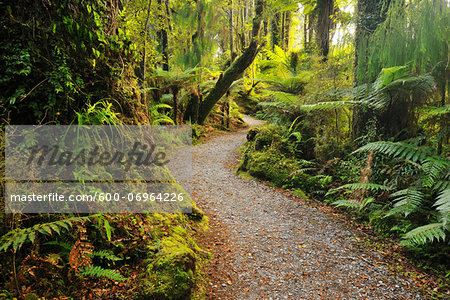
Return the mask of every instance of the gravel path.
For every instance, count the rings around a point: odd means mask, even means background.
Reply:
[[[200,146],[195,146],[193,152],[193,197],[210,218],[212,229],[212,250],[215,256],[211,270],[210,297],[214,299],[423,299],[420,295],[414,293],[411,279],[400,278],[390,272],[381,255],[375,251],[363,250],[355,245],[355,234],[330,215],[301,202],[294,201],[260,183],[239,178],[233,171],[238,158],[237,150],[245,141],[247,129],[237,132],[216,136]],[[261,122],[246,116],[245,121],[251,126],[259,125]]]

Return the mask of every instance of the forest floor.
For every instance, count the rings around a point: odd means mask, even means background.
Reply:
[[[208,269],[208,296],[212,299],[405,299],[423,299],[416,289],[414,280],[396,274],[389,269],[390,262],[380,252],[366,248],[358,236],[357,230],[348,225],[346,221],[332,209],[322,209],[305,200],[291,198],[279,189],[275,189],[255,180],[246,180],[236,175],[234,171],[239,160],[238,148],[245,142],[247,129],[212,137],[200,145],[194,147],[193,154],[194,175],[192,179],[194,199],[210,219],[211,229],[202,242],[212,253],[214,257]],[[245,116],[245,121],[251,126],[259,126],[262,122]]]

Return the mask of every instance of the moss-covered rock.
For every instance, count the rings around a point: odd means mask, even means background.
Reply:
[[[259,128],[250,130],[247,136],[247,141],[242,150],[242,159],[239,167],[238,172],[245,172],[254,177],[269,181],[275,185],[281,187],[299,189],[301,196],[305,195],[303,191],[309,193],[324,189],[329,182],[330,176],[308,174],[303,170],[311,169],[311,163],[301,158],[301,151],[299,151],[299,138],[284,127],[272,124],[269,124]]]
[[[189,220],[193,217],[187,217],[184,215],[167,215],[155,214],[151,216],[159,225],[154,228],[152,251],[148,251],[148,258],[143,261],[144,272],[140,277],[140,282],[136,299],[190,299],[198,278],[198,266],[204,259],[208,258],[209,253],[202,250],[196,243],[192,236],[191,224],[195,221],[195,226],[202,228],[206,228],[207,224],[207,220],[200,209],[196,208],[196,221]]]

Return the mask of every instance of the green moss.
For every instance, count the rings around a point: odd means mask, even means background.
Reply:
[[[145,260],[146,270],[142,279],[141,291],[138,298],[143,299],[189,299],[194,286],[194,272],[196,268],[197,256],[195,252],[187,245],[181,235],[175,234],[162,240],[161,245],[156,254]],[[183,230],[178,228],[179,233],[183,235]]]
[[[193,232],[190,228],[194,227],[200,230],[207,229],[208,221],[201,210],[196,208],[196,215],[193,219],[190,215],[174,214],[154,214],[149,216],[155,223],[152,229],[154,239],[149,249],[153,249],[153,251],[149,251],[147,259],[145,259],[143,265],[145,269],[143,273],[140,277],[140,284],[136,298],[141,299],[190,299],[201,278],[200,266],[205,260],[209,258],[209,253],[202,250],[197,244],[193,236]]]
[[[305,192],[309,193],[325,189],[331,177],[327,176],[319,175],[314,176],[306,173],[302,170],[309,168],[311,163],[300,158],[302,153],[297,149],[299,144],[297,139],[293,137],[285,127],[270,124],[256,129],[252,129],[247,136],[248,142],[242,147],[242,159],[241,164],[238,169],[238,173],[243,173],[264,180],[268,181],[279,187],[299,189],[299,196],[306,197]]]

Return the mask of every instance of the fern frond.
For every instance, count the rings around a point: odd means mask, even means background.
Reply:
[[[98,266],[88,266],[90,267],[81,268],[78,270],[82,271],[77,275],[81,277],[88,276],[93,276],[101,278],[106,278],[117,281],[123,281],[128,279],[126,278],[120,274],[117,270],[107,269],[103,269],[102,267]]]
[[[353,209],[357,209],[359,208],[359,204],[358,202],[346,199],[340,199],[342,200],[337,200],[333,202],[333,205],[337,207],[343,207]]]
[[[55,241],[50,241],[43,244],[45,245],[54,246],[58,246],[62,248],[68,252],[72,249],[72,245],[71,244],[67,242]]]
[[[75,223],[87,220],[89,220],[90,216],[84,217],[73,217],[52,222],[41,224],[37,224],[32,227],[26,228],[18,228],[9,232],[3,236],[0,240],[0,251],[6,251],[12,244],[14,252],[15,251],[19,250],[22,245],[28,240],[33,243],[34,243],[36,236],[38,232],[44,235],[51,235],[55,232],[59,234],[61,228],[68,230],[70,225],[71,226]]]
[[[100,250],[102,251],[94,251],[91,253],[85,254],[88,256],[92,258],[94,257],[98,257],[104,259],[112,261],[119,261],[123,259],[110,253],[105,250]]]
[[[376,184],[372,183],[352,183],[350,184],[346,184],[332,190],[350,189],[351,190],[360,190],[379,191],[377,190],[385,191],[389,191],[391,188],[387,186],[383,185]]]
[[[404,189],[396,192],[391,195],[391,197],[395,198],[396,203],[394,204],[394,208],[389,215],[396,213],[401,213],[407,216],[413,212],[417,210],[417,209],[423,202],[425,198],[424,193],[419,190],[415,187],[409,187],[411,188]]]
[[[349,107],[360,104],[359,102],[353,101],[334,101],[332,102],[321,102],[314,104],[307,105],[303,105],[299,107],[301,110],[308,111],[320,110],[335,109],[347,107]]]
[[[334,99],[347,99],[352,101],[356,101],[357,100],[362,99],[366,96],[367,92],[367,86],[365,83],[364,85],[360,85],[353,88],[349,88],[331,89],[323,93],[318,95],[319,100],[320,99],[327,99],[325,98]]]
[[[282,91],[271,91],[267,90],[266,89],[265,94],[274,101],[277,102],[282,102],[291,104],[291,105],[296,107],[299,100],[298,96],[297,96],[293,94]]]
[[[450,105],[444,105],[446,106],[439,107],[435,107],[429,106],[422,109],[425,113],[426,114],[422,117],[425,119],[429,119],[431,118],[443,116],[447,114],[450,114]]]
[[[441,212],[444,215],[450,212],[450,188],[447,188],[438,195],[437,200],[434,204],[433,206],[435,206],[437,210]]]
[[[352,209],[356,209],[359,211],[361,211],[369,205],[375,201],[376,200],[372,197],[367,197],[369,198],[366,198],[360,203],[357,201],[345,199],[341,200],[334,201],[333,204],[334,205],[337,207],[343,207]]]
[[[450,188],[450,180],[438,180],[433,187],[433,191],[439,193],[445,190]]]
[[[405,246],[410,246],[423,245],[427,243],[431,243],[434,241],[440,241],[440,240],[444,241],[446,237],[445,229],[443,223],[432,223],[414,229],[410,231],[403,236],[403,240],[398,244]]]
[[[353,152],[353,154],[358,152],[373,151],[379,152],[386,155],[396,158],[402,158],[414,161],[415,162],[421,162],[428,158],[432,155],[431,151],[426,148],[413,145],[402,142],[392,142],[382,141],[380,142],[373,142],[361,147]]]
[[[443,174],[448,174],[450,165],[449,161],[441,157],[437,156],[428,156],[424,161],[422,166],[424,172],[423,185],[426,187],[431,187],[440,179]]]
[[[387,68],[383,68],[380,72],[374,84],[374,89],[379,89],[394,81],[407,75],[407,67],[405,66],[395,66],[393,67]]]

